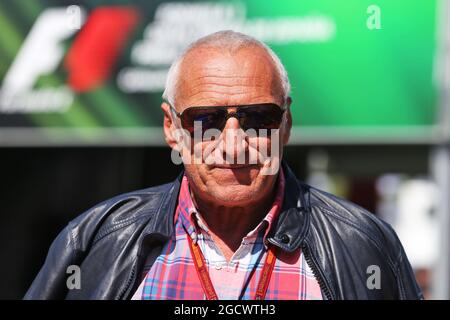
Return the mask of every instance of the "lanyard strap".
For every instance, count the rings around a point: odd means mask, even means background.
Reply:
[[[191,253],[198,276],[207,299],[208,300],[218,300],[218,297],[213,285],[207,269],[204,257],[202,253],[198,244],[193,242],[192,238],[191,239],[190,235],[187,236]],[[258,284],[255,296],[255,300],[264,300],[270,280],[275,265],[276,259],[274,252],[274,249],[270,245]]]

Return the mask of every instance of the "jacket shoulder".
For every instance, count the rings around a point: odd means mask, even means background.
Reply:
[[[335,230],[340,233],[340,237],[352,239],[357,234],[368,240],[364,243],[366,243],[374,246],[388,254],[393,265],[402,251],[401,244],[394,230],[389,224],[378,217],[374,214],[354,203],[324,191],[308,186],[310,194],[310,203],[311,207],[315,213],[312,218],[329,221],[335,226]],[[317,216],[318,212],[322,217]]]
[[[174,187],[174,182],[162,185],[130,192],[113,197],[94,206],[70,222],[52,243],[43,266],[25,295],[25,299],[61,299],[67,296],[66,275],[66,268],[71,265],[81,266],[93,246],[102,239],[123,228],[129,227],[134,230],[144,227],[161,205],[165,197]],[[120,246],[117,236],[104,244],[104,251],[114,251],[114,246]]]
[[[134,223],[145,224],[158,210],[166,198],[174,187],[174,182],[133,191],[118,195],[97,204],[69,222],[68,229],[72,233],[71,237],[76,249],[84,251],[88,245],[94,244],[110,233],[117,231]]]

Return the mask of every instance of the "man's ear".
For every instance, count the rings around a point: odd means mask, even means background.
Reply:
[[[164,122],[163,127],[165,138],[166,143],[168,144],[170,148],[177,150],[178,150],[178,145],[174,135],[175,124],[173,123],[172,116],[169,104],[165,102],[164,101],[161,105],[161,109],[163,110],[164,116]]]
[[[292,103],[292,98],[290,97],[288,97],[286,101],[286,108],[287,106],[286,115],[286,124],[285,131],[283,137],[283,142],[286,146],[289,140],[292,126],[292,116],[291,112],[290,107]]]

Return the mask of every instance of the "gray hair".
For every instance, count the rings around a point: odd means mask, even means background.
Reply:
[[[283,91],[283,98],[285,102],[290,94],[291,87],[286,69],[277,55],[273,51],[272,49],[262,42],[250,36],[237,32],[228,30],[213,33],[199,39],[187,47],[181,54],[172,64],[168,72],[166,82],[164,93],[162,94],[163,99],[173,106],[175,106],[175,95],[180,73],[180,66],[185,56],[191,51],[196,48],[204,45],[221,49],[226,49],[233,52],[241,48],[251,46],[256,46],[265,50],[273,60],[276,69],[280,77]]]

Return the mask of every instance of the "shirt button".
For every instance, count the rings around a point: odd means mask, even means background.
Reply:
[[[217,270],[221,270],[222,269],[222,265],[220,263],[216,263],[215,265],[215,269]]]

